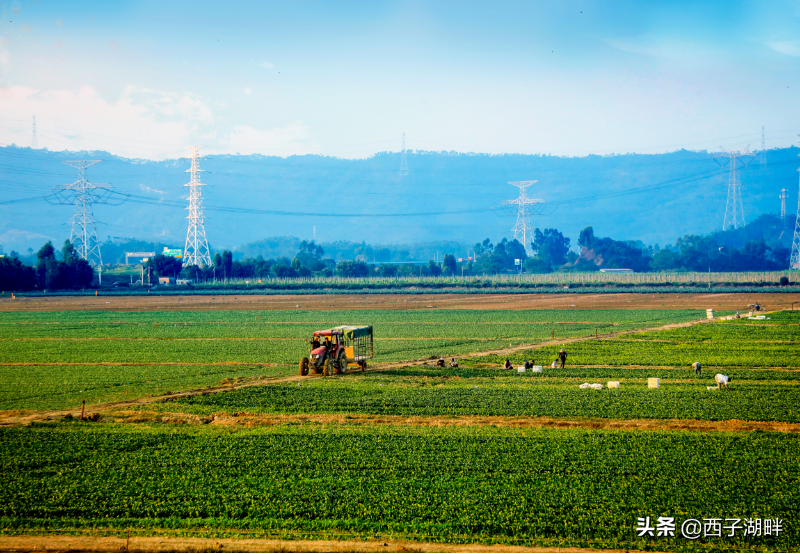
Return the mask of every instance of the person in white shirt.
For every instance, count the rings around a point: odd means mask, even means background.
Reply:
[[[730,382],[730,378],[728,376],[721,374],[716,374],[715,376],[715,380],[717,384],[717,388],[719,389],[722,387],[726,388],[726,389],[730,390],[728,384]]]

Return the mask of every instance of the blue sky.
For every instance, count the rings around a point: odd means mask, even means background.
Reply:
[[[591,153],[672,151],[676,149],[761,148],[761,125],[766,126],[767,148],[792,145],[800,126],[800,2],[707,2],[688,6],[683,2],[444,2],[93,2],[0,2],[0,144],[31,145],[31,117],[36,114],[39,146],[57,150],[103,149],[123,156],[159,159],[181,156],[185,145],[203,144],[208,152],[277,155],[314,153],[351,158],[399,148],[403,131],[410,149],[583,155]]]

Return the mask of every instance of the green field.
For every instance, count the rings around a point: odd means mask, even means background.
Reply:
[[[736,393],[706,389],[714,383],[712,373],[701,379],[690,378],[690,372],[662,370],[659,374],[664,376],[660,390],[647,389],[646,376],[655,376],[652,371],[637,371],[630,375],[590,369],[574,370],[571,377],[527,377],[507,372],[500,376],[486,376],[499,371],[445,373],[435,370],[393,370],[378,377],[337,379],[316,379],[302,384],[292,383],[250,388],[204,396],[197,396],[165,404],[162,409],[205,414],[242,412],[255,413],[355,413],[389,415],[431,415],[531,416],[630,419],[638,418],[773,421],[800,422],[800,374],[790,374],[787,384],[747,380],[747,372],[731,373]],[[621,382],[621,389],[583,390],[577,386],[586,381],[604,383],[611,376]]]
[[[313,331],[347,323],[373,324],[375,335],[375,363],[416,360],[437,356],[453,356],[523,344],[536,344],[552,338],[586,337],[595,333],[654,327],[669,323],[696,320],[704,315],[697,310],[521,310],[376,310],[320,312],[296,311],[32,312],[0,313],[0,365],[0,409],[55,408],[76,407],[83,400],[96,403],[153,395],[168,390],[174,392],[220,384],[222,380],[293,374],[293,367],[308,350],[307,341]],[[281,367],[265,368],[258,364],[277,364]]]
[[[315,427],[273,427],[248,430],[149,428],[122,426],[92,426],[75,423],[45,428],[0,430],[3,455],[0,465],[0,521],[6,533],[98,528],[181,533],[192,531],[208,536],[311,538],[398,537],[426,541],[501,543],[545,546],[682,550],[793,550],[797,548],[798,490],[800,483],[800,444],[794,435],[754,433],[749,434],[567,430],[516,430],[475,427],[462,429]],[[784,533],[776,538],[675,539],[636,539],[632,531],[639,516],[652,514],[686,517],[782,518],[786,523]]]
[[[0,313],[0,410],[49,410],[117,400],[146,398],[234,381],[293,376],[311,331],[345,323],[373,324],[376,335],[374,369],[378,364],[523,346],[509,358],[518,366],[527,358],[546,366],[542,375],[501,370],[502,356],[462,357],[460,369],[415,366],[288,381],[125,408],[129,423],[113,423],[116,408],[99,408],[99,423],[60,419],[0,429],[0,534],[120,534],[227,538],[332,539],[397,539],[428,542],[491,543],[545,547],[678,551],[797,551],[800,547],[800,435],[795,431],[800,418],[800,314],[770,314],[771,320],[712,321],[668,330],[638,331],[705,318],[698,310],[434,310],[133,312]],[[382,416],[548,418],[580,425],[663,420],[744,421],[787,432],[725,432],[562,429],[529,425],[519,428],[481,424],[433,426],[372,421]],[[637,538],[637,518],[647,517],[781,519],[784,527],[778,536]],[[218,425],[211,415],[291,415],[284,424]],[[303,414],[357,415],[350,424],[305,422]],[[566,369],[547,368],[565,339],[582,339],[564,344],[569,355]],[[194,414],[209,425],[177,425],[166,414]],[[708,390],[717,371],[731,376],[731,390]],[[621,389],[582,390],[579,384],[621,381]],[[660,389],[647,389],[648,377],[660,377]],[[705,367],[698,377],[689,365],[696,360]],[[619,331],[634,331],[609,339],[601,335]]]

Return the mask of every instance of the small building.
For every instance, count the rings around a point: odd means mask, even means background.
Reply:
[[[619,274],[632,274],[635,272],[631,269],[623,269],[609,268],[605,268],[607,269],[602,269],[598,270],[602,273]]]
[[[159,277],[159,285],[175,285],[177,280],[173,277]]]
[[[190,285],[192,284],[192,280],[190,279],[177,279],[176,281],[176,285]]]

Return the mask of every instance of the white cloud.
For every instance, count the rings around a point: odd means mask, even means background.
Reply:
[[[86,86],[76,90],[52,90],[42,91],[28,87],[15,85],[0,88],[0,118],[22,122],[19,126],[0,126],[0,144],[28,145],[30,141],[29,113],[37,116],[38,145],[53,150],[103,150],[126,157],[156,159],[184,156],[183,147],[215,123],[214,114],[201,98],[193,94],[165,92],[134,86],[127,86],[117,101],[109,101],[99,95],[93,87]]]
[[[39,147],[57,151],[101,150],[125,157],[158,160],[186,156],[185,145],[203,144],[209,152],[275,155],[283,156],[318,152],[318,146],[311,138],[306,126],[300,122],[264,130],[245,125],[235,125],[219,119],[204,99],[194,94],[155,90],[137,86],[127,86],[116,101],[105,100],[93,87],[86,86],[76,90],[42,90],[21,86],[0,87],[0,120],[12,121],[11,125],[0,126],[0,145],[14,144],[30,146],[30,115],[36,114]],[[158,194],[163,192],[142,186],[146,192]]]
[[[146,192],[151,193],[162,194],[160,195],[167,194],[163,191],[159,190],[148,187],[143,184],[140,184],[139,186],[141,190],[145,191]]]
[[[250,93],[251,95],[252,91],[249,87],[245,87],[243,90],[244,93],[249,95]]]
[[[261,67],[265,69],[274,69],[275,67],[273,63],[266,61],[262,61],[260,62],[253,62],[256,66]]]
[[[256,154],[283,156],[308,154],[318,152],[318,145],[310,138],[307,128],[301,123],[295,123],[285,127],[262,131],[249,126],[235,126],[232,132],[225,134],[220,142],[226,152],[239,153],[243,155]]]
[[[795,57],[800,57],[800,40],[791,40],[789,41],[783,41],[775,42],[777,41],[766,42],[766,45],[772,49],[780,53]]]
[[[662,58],[682,58],[697,55],[700,49],[699,45],[694,43],[678,39],[644,35],[635,37],[619,38],[610,38],[606,39],[606,43],[610,46],[616,49],[631,53],[642,54]]]

